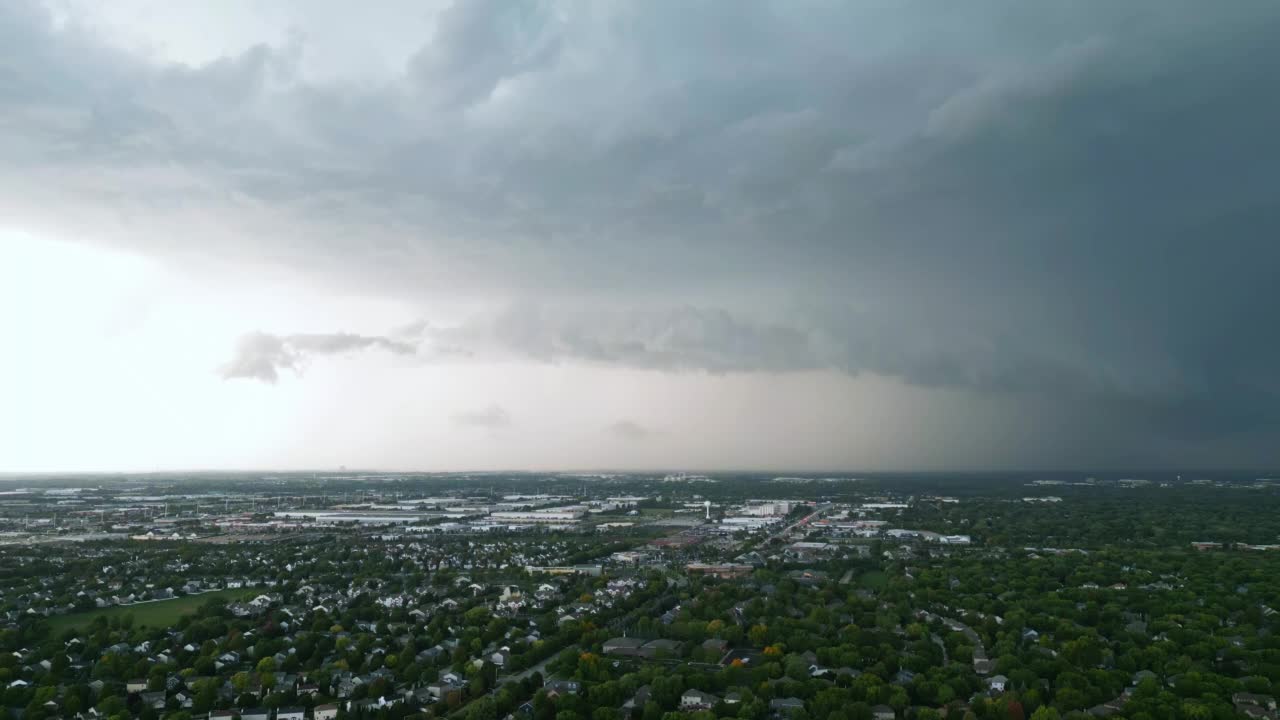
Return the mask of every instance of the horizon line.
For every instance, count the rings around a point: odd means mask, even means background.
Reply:
[[[759,468],[745,467],[697,468],[659,467],[637,468],[478,468],[447,470],[366,468],[362,467],[321,468],[180,468],[105,470],[0,470],[0,480],[18,477],[154,475],[177,474],[250,474],[254,473],[295,474],[455,475],[536,474],[656,474],[718,475],[788,473],[799,476],[828,475],[979,474],[1047,474],[1094,473],[1105,474],[1128,473],[1193,474],[1208,473],[1280,473],[1280,468],[1244,467],[1196,467],[1186,468],[1129,466],[1125,467],[1033,468],[984,468],[960,467],[949,469],[808,469],[769,467]]]

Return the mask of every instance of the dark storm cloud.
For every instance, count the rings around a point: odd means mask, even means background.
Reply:
[[[466,107],[487,99],[499,84],[552,65],[562,48],[558,25],[536,4],[513,5],[503,0],[480,0],[454,4],[441,12],[433,41],[422,48],[409,62],[408,77],[413,87],[431,99],[436,107],[451,109]]]
[[[544,362],[581,361],[605,365],[662,370],[706,370],[711,372],[790,371],[816,367],[807,336],[794,328],[741,320],[722,310],[702,310],[690,307],[652,311],[602,311],[543,309],[536,305],[521,305],[490,316],[481,317],[462,327],[429,330],[427,336],[434,343],[465,349],[482,358],[511,356]]]
[[[201,68],[158,65],[117,50],[21,1],[0,6],[0,210],[34,225],[102,228],[109,217],[130,229],[111,238],[159,253],[201,253],[248,261],[268,257],[332,280],[412,298],[447,292],[512,307],[450,329],[421,327],[425,339],[451,352],[672,370],[777,372],[822,369],[883,374],[927,387],[1034,396],[1036,408],[1072,405],[1145,443],[1151,434],[1191,441],[1233,434],[1260,452],[1276,445],[1280,328],[1272,317],[1279,231],[1280,94],[1268,91],[1280,69],[1280,6],[1261,0],[1214,4],[1178,0],[1048,5],[993,0],[973,3],[460,3],[444,13],[399,77],[361,91],[302,79],[294,66],[295,50],[261,47]],[[233,374],[268,379],[292,361],[267,336]]]
[[[467,356],[482,360],[524,359],[550,363],[573,362],[664,371],[751,372],[768,373],[832,370],[853,375],[865,372],[901,378],[910,383],[928,387],[969,389],[984,392],[1062,394],[1159,406],[1183,401],[1196,391],[1180,371],[1165,360],[1134,358],[1121,362],[1082,355],[1069,343],[1053,338],[1053,328],[1017,341],[997,342],[980,330],[900,309],[893,312],[854,309],[797,311],[789,319],[760,322],[723,311],[687,307],[654,311],[634,309],[596,310],[549,308],[525,304],[452,328],[429,328],[424,331],[424,348],[438,346],[465,350]]]
[[[226,379],[253,379],[275,384],[282,369],[299,372],[312,356],[341,354],[363,349],[376,348],[398,354],[413,354],[416,346],[407,342],[378,336],[365,336],[347,333],[321,334],[296,334],[281,336],[260,332],[245,334],[240,340],[234,358],[221,367],[221,376]]]

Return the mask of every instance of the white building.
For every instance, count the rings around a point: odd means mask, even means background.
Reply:
[[[507,523],[561,524],[574,522],[580,520],[585,513],[579,510],[553,509],[542,511],[515,511],[493,512],[488,516],[492,520]]]

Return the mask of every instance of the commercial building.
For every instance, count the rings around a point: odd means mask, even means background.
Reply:
[[[772,516],[734,516],[721,519],[721,524],[723,528],[729,531],[746,530],[760,530],[776,523],[778,519]]]
[[[721,564],[689,563],[686,567],[687,572],[695,574],[703,574],[726,579],[744,577],[749,575],[755,568],[750,564]]]
[[[585,565],[563,566],[525,566],[526,571],[530,573],[541,573],[555,575],[578,574],[584,574],[590,576],[598,576],[602,574],[603,570],[602,565],[597,564],[591,565],[583,564]]]
[[[493,512],[488,516],[490,520],[506,523],[562,524],[575,522],[581,519],[585,513],[580,510],[552,509],[543,511],[505,511]]]

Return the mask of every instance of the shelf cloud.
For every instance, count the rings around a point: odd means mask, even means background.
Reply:
[[[262,332],[252,332],[240,338],[234,357],[221,368],[221,376],[226,379],[252,379],[274,384],[278,379],[280,371],[287,370],[299,373],[308,360],[315,356],[340,354],[372,348],[403,355],[415,353],[415,347],[409,343],[384,337],[358,335],[349,333],[315,334],[304,333],[281,336]]]

